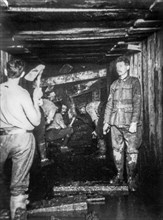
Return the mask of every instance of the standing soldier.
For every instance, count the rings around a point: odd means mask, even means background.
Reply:
[[[0,84],[0,99],[1,103],[0,108],[0,175],[1,181],[3,178],[3,166],[7,158],[10,157],[12,160],[12,174],[10,188],[11,197],[10,198],[10,205],[11,219],[14,219],[16,210],[18,208],[26,208],[28,194],[25,194],[28,189],[29,185],[29,171],[32,164],[34,155],[35,147],[35,140],[32,132],[35,126],[39,126],[41,115],[39,109],[40,100],[42,96],[42,92],[40,88],[35,88],[33,95],[33,102],[28,92],[19,85],[20,78],[24,76],[24,64],[21,60],[17,59],[13,59],[7,63],[7,69],[6,73],[8,78],[7,82]]]
[[[112,83],[105,111],[104,119],[103,132],[105,135],[111,128],[111,134],[113,153],[115,163],[117,170],[117,176],[110,182],[118,185],[123,183],[124,167],[124,154],[126,157],[126,161],[127,175],[129,190],[135,191],[136,183],[135,184],[136,167],[138,155],[138,149],[141,143],[141,125],[140,121],[141,109],[141,89],[139,80],[135,77],[129,76],[129,72],[130,66],[129,60],[125,57],[119,57],[116,61],[116,69],[119,76],[119,79],[118,79]],[[124,153],[125,148],[126,150],[125,154]]]

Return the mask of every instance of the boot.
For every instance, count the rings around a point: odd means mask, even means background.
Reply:
[[[105,159],[106,157],[106,144],[104,140],[105,139],[99,139],[98,141],[97,148],[99,149],[98,152],[97,158],[100,159]]]
[[[10,201],[10,208],[11,220],[14,220],[16,216],[16,211],[17,209],[26,210],[26,205],[30,202],[27,200],[28,196],[29,195],[25,195],[21,194],[17,196],[11,196]]]
[[[122,151],[113,150],[114,160],[117,170],[117,174],[114,178],[110,180],[110,184],[115,185],[123,185],[123,178],[124,162],[124,152]]]
[[[60,151],[63,153],[69,152],[72,150],[70,149],[69,148],[67,145],[70,138],[70,135],[66,135],[65,139],[64,139],[63,143],[60,147]]]
[[[49,165],[53,163],[53,161],[51,161],[47,158],[46,149],[46,143],[44,142],[40,143],[38,143],[38,145],[41,161],[41,167],[43,167]]]
[[[121,173],[119,171],[116,176],[112,179],[110,180],[110,184],[113,185],[118,186],[123,185],[123,178]]]
[[[135,153],[133,154],[127,154],[127,160],[126,164],[127,168],[126,166],[127,174],[127,180],[129,191],[136,191],[137,187],[136,174],[136,169],[137,159],[138,155]]]
[[[128,188],[130,192],[133,192],[137,190],[137,188],[136,179],[130,176],[128,179]]]

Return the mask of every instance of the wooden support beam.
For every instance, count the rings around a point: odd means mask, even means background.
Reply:
[[[101,192],[105,193],[114,192],[128,192],[128,186],[113,186],[99,185],[95,185],[93,186],[70,186],[58,187],[54,186],[53,189],[54,193],[61,192],[67,193],[78,192],[83,192],[85,193],[90,192],[88,193],[97,192]]]
[[[7,0],[0,0],[0,7],[8,7],[9,5]]]
[[[161,27],[157,27],[147,28],[135,28],[131,27],[128,31],[128,34],[132,34],[130,35],[135,34],[147,34],[157,31],[161,29]]]
[[[135,52],[140,52],[141,50],[141,48],[139,44],[134,44],[122,42],[120,43],[119,41],[118,44],[115,45],[110,51],[110,53],[121,53],[130,51]]]
[[[62,84],[71,83],[82,81],[89,80],[94,80],[100,78],[106,77],[107,72],[106,69],[101,69],[101,70],[94,72],[96,71],[88,71],[76,73],[63,75],[59,76],[51,77],[43,79],[41,84],[44,88],[44,86],[54,85],[58,85]]]
[[[12,12],[17,13],[15,12],[26,13],[45,13],[43,12],[50,13],[101,13],[105,14],[112,13],[131,13],[131,9],[127,9],[119,8],[114,9],[108,8],[110,9],[104,8],[70,8],[58,8],[50,7],[52,8],[46,7],[24,7],[18,6],[20,7],[9,7],[8,12]],[[145,11],[147,11],[148,10],[136,9],[132,9],[132,13],[137,13]]]
[[[120,38],[125,37],[126,33],[127,35],[127,30],[123,28],[118,29],[100,28],[83,28],[85,29],[79,28],[73,28],[75,29],[71,29],[56,31],[28,31],[20,32],[14,35],[13,38],[14,40],[33,41],[61,41],[74,40],[72,41],[81,40],[94,40],[99,39],[97,40],[104,39]]]
[[[85,202],[80,202],[80,203],[64,204],[56,206],[50,207],[41,208],[35,209],[28,211],[29,214],[41,213],[54,212],[61,212],[74,211],[74,212],[76,211],[87,210],[88,206],[87,208],[87,203]]]
[[[108,8],[113,8],[111,9],[118,8],[123,8],[125,5],[125,8],[129,9],[136,8],[140,9],[142,8],[149,9],[150,3],[151,5],[152,0],[129,0],[120,0],[122,1],[116,0],[97,0],[99,1],[91,0],[82,0],[78,1],[74,0],[38,0],[40,1],[36,0],[8,0],[10,4],[10,6],[15,6],[20,7],[24,6],[25,7],[36,7],[34,6],[41,7],[46,7],[50,6],[53,8],[72,8],[76,9],[85,8],[85,9],[89,8],[96,9],[104,7],[107,9]]]
[[[41,7],[9,7],[9,9],[5,11],[8,13],[3,13],[3,16],[11,17],[11,19],[14,17],[18,18],[18,16],[21,20],[22,13],[24,15],[22,19],[26,22],[28,22],[37,21],[38,23],[44,21],[55,21],[53,22],[60,21],[62,22],[67,21],[83,21],[81,22],[87,21],[91,21],[91,23],[94,19],[97,21],[106,20],[106,22],[111,21],[123,21],[128,20],[128,21],[137,19],[141,17],[142,18],[148,17],[149,13],[149,10],[144,9],[133,9],[135,8],[129,9],[118,8],[116,9],[111,9],[89,8],[65,8],[47,7],[49,8],[44,7],[40,8]]]
[[[136,28],[145,28],[152,27],[150,28],[155,27],[160,27],[162,25],[163,21],[161,20],[149,20],[139,19],[135,21],[134,26]]]
[[[157,11],[161,11],[159,12],[163,11],[163,0],[155,0],[153,4],[150,6],[150,9],[152,12]]]
[[[112,53],[108,53],[104,55],[107,57],[117,57],[123,55],[123,53],[114,53],[110,54]]]

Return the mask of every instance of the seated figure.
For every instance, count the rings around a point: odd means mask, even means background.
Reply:
[[[46,140],[50,142],[53,141],[64,138],[63,145],[62,144],[61,149],[68,149],[67,145],[70,138],[73,132],[73,128],[70,126],[69,125],[67,126],[64,121],[64,116],[67,111],[67,106],[62,104],[62,105],[58,111],[57,111],[51,124],[47,127],[46,132]]]

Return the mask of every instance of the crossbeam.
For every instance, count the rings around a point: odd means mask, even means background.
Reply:
[[[67,74],[53,77],[49,77],[49,78],[42,79],[42,84],[41,82],[42,87],[51,85],[56,85],[70,83],[82,81],[89,80],[94,80],[99,78],[106,77],[107,71],[106,69],[102,69],[98,71],[88,71],[75,73],[71,74]]]

